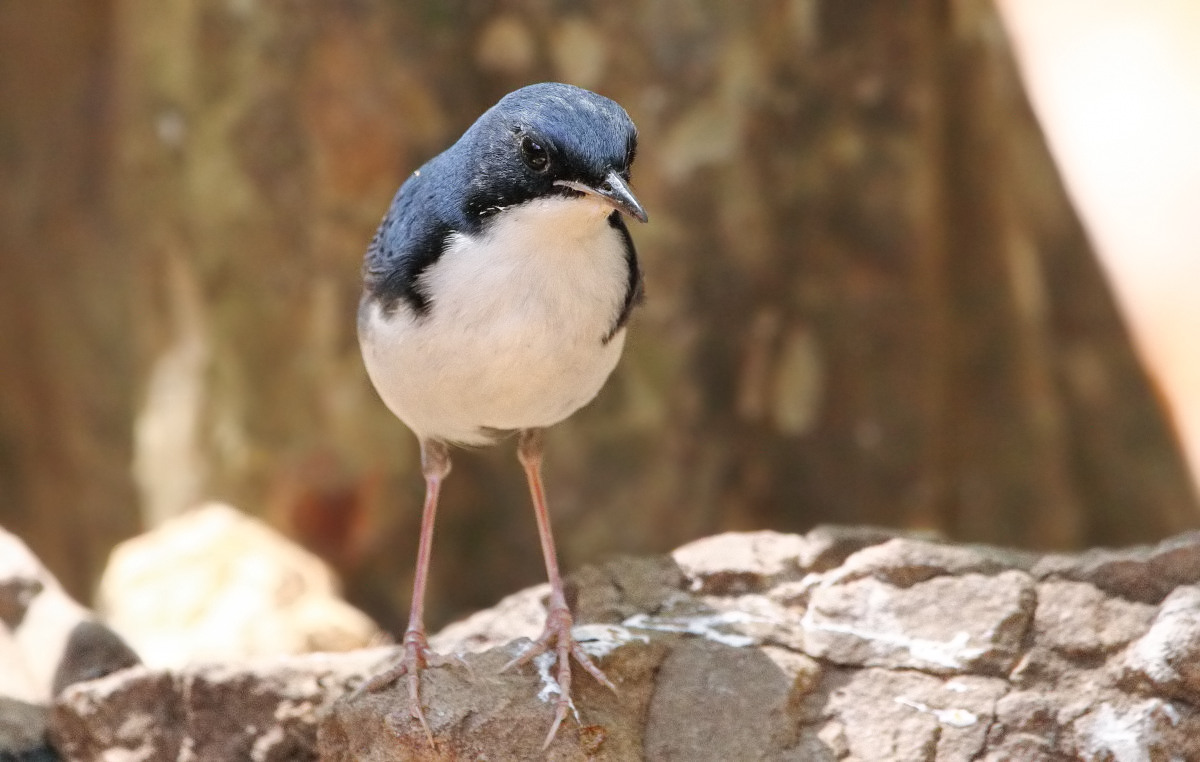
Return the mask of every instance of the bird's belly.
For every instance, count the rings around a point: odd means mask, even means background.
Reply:
[[[488,442],[487,428],[503,430],[549,426],[559,422],[593,398],[616,365],[624,343],[624,331],[609,336],[626,297],[630,276],[624,240],[606,220],[612,209],[587,202],[553,201],[527,204],[501,215],[488,235],[454,237],[443,255],[421,275],[420,287],[430,295],[430,309],[421,316],[401,304],[388,316],[377,303],[367,302],[359,336],[370,377],[388,407],[419,436],[467,444]]]
[[[389,319],[373,307],[362,337],[365,362],[372,381],[389,409],[418,435],[464,444],[483,444],[490,440],[489,430],[507,430],[549,426],[562,420],[594,398],[616,365],[624,343],[624,330],[602,344],[603,331],[594,331],[588,339],[553,325],[514,325],[501,321],[488,325],[440,325],[397,313]]]

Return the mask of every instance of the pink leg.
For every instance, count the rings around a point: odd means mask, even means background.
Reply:
[[[553,649],[557,666],[556,677],[560,690],[556,703],[556,714],[542,749],[548,748],[571,707],[570,689],[571,683],[570,657],[572,657],[599,682],[616,692],[616,688],[572,637],[573,619],[566,602],[556,556],[556,552],[546,505],[541,474],[542,450],[542,429],[529,429],[521,432],[518,444],[518,457],[526,473],[538,526],[539,535],[551,590],[545,627],[542,634],[527,651],[507,664],[504,669],[528,663],[536,657]]]
[[[429,649],[423,618],[424,600],[440,486],[451,467],[448,448],[444,443],[431,440],[421,440],[422,471],[426,482],[426,489],[409,621],[403,641],[403,655],[396,665],[364,682],[354,693],[354,697],[386,687],[402,677],[406,677],[410,705],[409,710],[411,717],[419,722],[428,737],[430,744],[434,744],[433,736],[420,704],[420,672],[428,666],[441,666],[458,660],[437,654]]]

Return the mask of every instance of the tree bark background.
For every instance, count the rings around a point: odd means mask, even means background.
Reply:
[[[28,538],[42,558],[76,594],[85,593],[103,568],[110,545],[138,530],[134,487],[128,476],[138,359],[130,332],[137,319],[130,306],[132,253],[122,248],[111,204],[113,54],[109,38],[114,8],[110,2],[73,3],[63,0],[40,3],[0,0],[0,524]]]
[[[397,185],[509,89],[551,78],[595,89],[625,104],[642,132],[634,185],[654,221],[634,231],[649,285],[620,368],[595,403],[549,433],[547,483],[565,567],[608,554],[659,552],[718,530],[764,528],[800,532],[822,521],[932,528],[957,539],[1052,549],[1149,541],[1200,523],[1182,459],[1030,115],[993,8],[981,0],[580,3],[569,8],[540,0],[503,3],[245,0],[0,3],[0,369],[0,516],[77,592],[85,592],[112,541],[212,496],[269,517],[334,561],[348,577],[352,598],[393,628],[407,598],[422,489],[415,441],[377,400],[362,369],[353,329],[361,254]],[[456,454],[440,514],[430,601],[431,623],[480,606],[543,576],[533,520],[511,445]]]

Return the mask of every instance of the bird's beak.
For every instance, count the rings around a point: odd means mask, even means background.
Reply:
[[[608,173],[604,180],[599,185],[594,187],[583,183],[572,181],[558,180],[553,184],[600,198],[618,210],[644,223],[648,221],[648,215],[629,187],[628,183],[614,170]]]

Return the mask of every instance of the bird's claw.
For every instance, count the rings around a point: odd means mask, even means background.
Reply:
[[[379,691],[404,677],[406,681],[409,703],[409,717],[420,724],[431,746],[436,746],[433,734],[422,709],[420,699],[420,677],[423,670],[428,667],[439,667],[457,663],[465,667],[473,674],[470,667],[461,656],[456,654],[448,656],[436,653],[429,648],[425,633],[420,630],[409,630],[405,635],[402,646],[403,653],[399,661],[387,670],[372,677],[361,684],[351,694],[350,699],[355,700],[365,693]]]
[[[559,689],[555,703],[556,707],[555,716],[542,748],[547,749],[555,737],[560,726],[573,706],[571,698],[571,674],[570,659],[572,658],[600,683],[617,694],[617,689],[593,661],[572,634],[573,618],[565,606],[561,608],[552,608],[548,614],[544,631],[527,649],[502,667],[501,672],[530,663],[539,656],[553,651],[552,664],[557,663],[555,678]]]
[[[475,680],[475,673],[473,668],[469,662],[465,659],[461,653],[456,652],[447,655],[433,654],[439,662],[436,666],[444,666],[450,664],[454,664],[464,669],[468,673],[468,677],[473,683]]]

